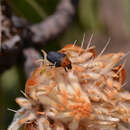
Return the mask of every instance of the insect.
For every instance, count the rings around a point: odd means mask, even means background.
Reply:
[[[69,59],[66,54],[57,52],[55,51],[50,51],[47,55],[47,60],[54,64],[56,68],[57,67],[64,67],[64,68],[67,73],[67,69],[65,68],[72,69],[71,61]]]

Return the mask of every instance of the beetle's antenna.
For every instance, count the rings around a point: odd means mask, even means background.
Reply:
[[[86,34],[84,32],[83,37],[81,45],[81,48],[83,48],[83,46],[85,39]]]
[[[77,42],[77,40],[75,40],[72,46],[72,49],[74,47]]]
[[[94,35],[94,32],[92,33],[87,46],[86,50],[88,50],[89,46],[90,47],[92,39]]]
[[[99,57],[103,54],[109,44],[111,40],[111,38],[109,38],[105,46],[101,52],[98,56]]]

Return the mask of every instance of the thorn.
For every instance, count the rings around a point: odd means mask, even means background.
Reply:
[[[40,51],[44,54],[44,58],[46,59],[47,55],[47,53],[43,50]]]
[[[129,83],[127,82],[129,81],[127,81],[120,87],[122,88]]]
[[[17,113],[17,111],[9,108],[6,109],[9,111],[11,111]]]
[[[87,51],[91,44],[92,39],[94,35],[94,32],[92,33],[87,46],[86,51]]]
[[[85,39],[86,34],[84,32],[83,37],[81,45],[81,48],[83,48],[83,46]]]
[[[77,42],[77,40],[75,40],[72,46],[72,49],[74,47]]]
[[[36,62],[34,63],[40,63],[45,61],[42,59],[38,59],[34,61]]]
[[[124,59],[124,58],[130,54],[130,51],[128,51],[125,55],[120,58],[120,61]]]
[[[27,97],[26,93],[21,90],[19,91],[22,93],[27,99]]]
[[[109,38],[105,46],[101,52],[98,56],[99,57],[103,54],[110,42],[111,38]]]

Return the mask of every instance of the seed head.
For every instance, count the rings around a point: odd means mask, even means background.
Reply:
[[[72,69],[66,72],[63,67],[55,67],[49,66],[49,61],[45,58],[43,64],[36,69],[33,74],[31,78],[27,80],[25,90],[26,98],[17,98],[16,101],[21,107],[16,113],[13,121],[7,130],[17,130],[20,126],[24,124],[24,130],[81,130],[87,129],[88,130],[92,130],[96,129],[103,130],[120,130],[129,129],[130,125],[130,93],[126,91],[122,88],[125,82],[125,70],[123,64],[117,65],[120,60],[125,54],[121,52],[117,53],[110,53],[105,55],[101,54],[97,56],[95,50],[93,46],[86,49],[81,48],[75,45],[69,44],[62,49],[57,52],[62,53],[67,55],[72,63]]]

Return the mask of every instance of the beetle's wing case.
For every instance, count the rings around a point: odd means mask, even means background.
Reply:
[[[61,62],[65,55],[66,54],[56,52],[54,51],[50,51],[47,56],[47,59],[54,64],[55,64],[56,67],[60,67],[61,66]]]

